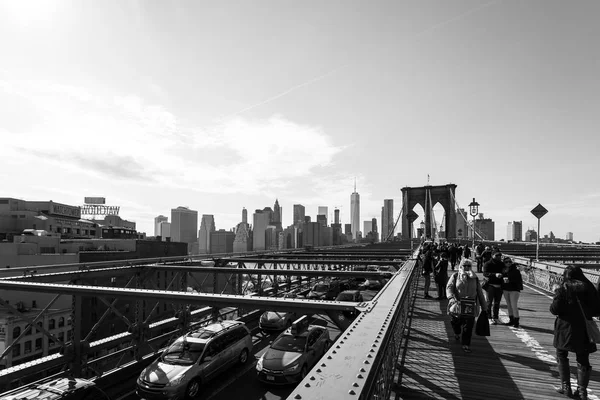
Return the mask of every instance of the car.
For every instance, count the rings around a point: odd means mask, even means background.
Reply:
[[[0,400],[31,400],[35,399],[54,400],[110,400],[109,396],[92,382],[81,378],[65,377],[57,378],[46,378],[39,381],[24,385],[16,389],[0,394]]]
[[[359,302],[357,303],[363,302],[363,297],[359,290],[347,290],[342,292],[337,296],[335,300],[338,301],[355,302]],[[355,317],[359,312],[357,309],[352,311],[342,311],[343,315],[349,318]]]
[[[275,330],[283,330],[291,327],[293,321],[298,318],[295,312],[266,311],[265,311],[261,316],[259,320],[259,329],[264,331]],[[297,294],[292,293],[288,293],[283,296],[283,298],[298,298]]]
[[[138,378],[136,394],[140,397],[148,400],[161,399],[176,399],[193,398],[198,395],[202,384],[212,379],[235,364],[245,364],[248,360],[253,345],[250,331],[243,322],[227,320],[203,327],[190,332],[180,337],[164,350],[156,360],[142,371]]]
[[[327,351],[331,344],[329,332],[326,327],[319,325],[309,325],[308,316],[304,316],[293,322],[292,326],[277,337],[258,360],[256,366],[258,380],[270,384],[291,384],[303,380],[310,370],[321,358]]]
[[[358,289],[361,290],[372,290],[377,291],[381,289],[387,282],[387,280],[383,280],[370,278],[370,279],[365,280],[362,284],[359,285]]]
[[[339,281],[331,281],[327,282],[320,282],[314,285],[311,290],[306,297],[308,299],[333,300],[341,292],[340,285]]]
[[[347,290],[342,292],[337,296],[335,300],[337,301],[358,302],[363,302],[363,297],[359,290]]]

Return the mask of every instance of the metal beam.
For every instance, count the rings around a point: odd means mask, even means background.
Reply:
[[[277,311],[306,310],[310,312],[323,312],[327,310],[353,311],[358,303],[290,298],[253,297],[247,296],[210,294],[141,289],[122,288],[76,285],[40,283],[36,282],[6,281],[0,281],[0,290],[11,290],[50,293],[57,293],[95,297],[106,296],[122,298],[152,300],[167,300],[175,303],[222,307],[234,306],[251,307],[258,309],[267,309]]]
[[[275,260],[279,263],[302,264],[334,265],[376,265],[380,266],[399,265],[403,264],[404,260],[391,261],[373,260],[363,260],[333,259],[329,260],[317,259],[289,259],[282,258]],[[271,261],[270,259],[258,258],[222,258],[220,262],[239,262],[262,263]]]
[[[182,265],[163,264],[143,267],[158,270],[172,270],[180,272],[218,273],[233,274],[263,274],[267,271],[276,271],[276,275],[293,276],[323,276],[344,278],[351,277],[378,278],[389,278],[394,273],[378,271],[343,271],[321,270],[286,269],[252,268],[224,267],[205,267],[190,264]],[[0,280],[15,281],[40,282],[63,282],[81,275],[83,271],[73,271],[69,272],[61,272],[23,276],[1,279]],[[128,272],[136,273],[141,267],[122,267],[118,268],[99,270],[91,270],[86,272],[88,278],[95,278],[97,272],[102,276],[114,275],[116,273],[122,274]],[[293,263],[297,264],[297,260]]]

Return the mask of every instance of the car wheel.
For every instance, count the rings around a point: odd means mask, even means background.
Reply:
[[[185,394],[187,400],[188,399],[193,399],[197,397],[200,391],[200,380],[196,378],[197,379],[192,379],[187,386]]]
[[[243,365],[244,364],[248,361],[248,357],[249,353],[247,349],[243,349],[239,356],[239,360],[238,358],[239,363]]]

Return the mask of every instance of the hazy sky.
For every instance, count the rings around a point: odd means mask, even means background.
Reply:
[[[361,198],[361,221],[380,216],[384,198],[395,198],[394,215],[401,209],[401,187],[426,185],[429,173],[431,185],[457,184],[456,199],[463,208],[475,197],[482,213],[496,222],[496,239],[505,238],[508,220],[522,220],[525,230],[538,224],[529,211],[540,202],[550,211],[542,220],[542,235],[552,230],[561,239],[571,230],[577,240],[600,241],[600,158],[595,155],[600,148],[600,1],[528,0],[482,1],[467,0],[363,1],[125,1],[50,1],[0,0],[0,196],[81,204],[84,196],[105,196],[109,205],[121,205],[121,216],[137,222],[138,230],[153,234],[153,218],[181,204],[214,216],[217,228],[229,229],[241,220],[241,211],[272,206],[277,197],[284,210],[284,225],[291,224],[293,204],[300,203],[314,219],[318,206],[340,207],[342,223],[349,223],[351,194],[355,177]]]

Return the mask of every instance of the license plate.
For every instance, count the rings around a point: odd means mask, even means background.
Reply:
[[[276,377],[267,375],[266,378],[268,380],[273,381],[276,379],[274,378]]]

